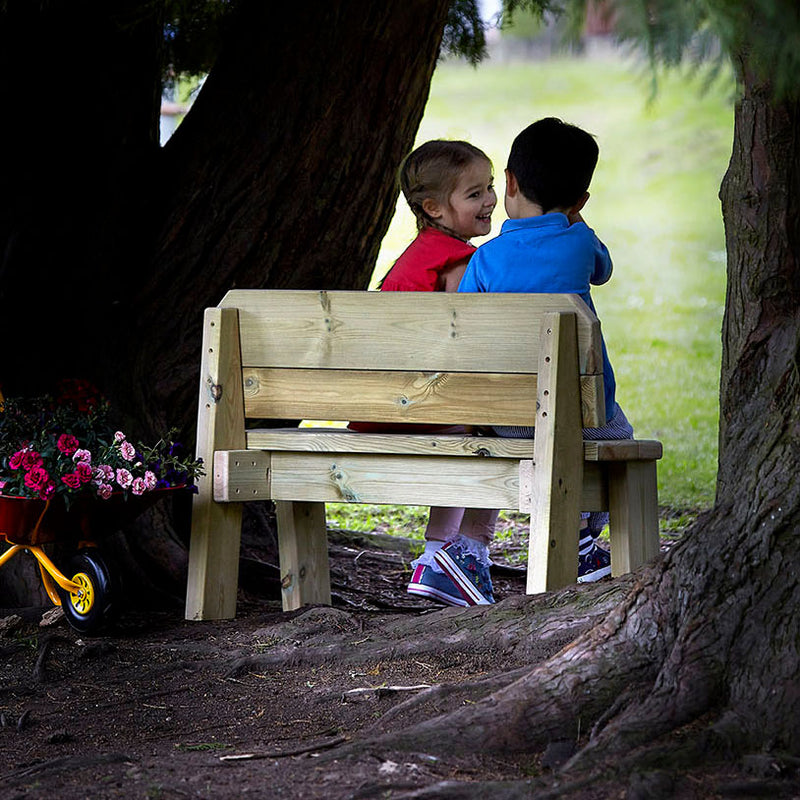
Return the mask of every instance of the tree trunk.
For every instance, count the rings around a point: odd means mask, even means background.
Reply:
[[[50,391],[59,377],[87,377],[107,396],[132,434],[147,439],[177,425],[185,441],[193,442],[203,309],[216,304],[229,288],[365,288],[397,199],[396,170],[412,144],[423,112],[447,14],[448,0],[388,2],[308,0],[292,6],[247,0],[238,3],[216,63],[190,113],[164,149],[157,146],[163,4],[131,0],[34,3],[10,0],[0,18],[0,103],[17,123],[0,126],[3,183],[0,195],[0,311],[5,337],[0,383],[7,397]],[[175,531],[169,516],[155,512],[137,526],[129,553],[164,554],[138,569],[180,596],[186,531]],[[261,534],[268,518],[262,511],[255,526]]]
[[[319,0],[288,6],[246,0],[237,12],[225,46],[194,105],[163,152],[161,224],[149,276],[134,301],[137,308],[146,308],[158,325],[158,348],[146,347],[134,367],[132,388],[141,406],[150,405],[160,413],[190,410],[183,420],[194,417],[202,307],[215,304],[229,288],[365,288],[393,213],[398,192],[395,177],[401,159],[411,147],[425,106],[448,5],[447,0],[376,3],[363,0],[334,3]]]

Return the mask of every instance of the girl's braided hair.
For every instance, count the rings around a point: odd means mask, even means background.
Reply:
[[[492,163],[483,151],[467,142],[456,140],[432,140],[423,144],[410,153],[402,163],[399,174],[400,188],[408,204],[415,216],[418,230],[428,227],[443,228],[426,214],[422,206],[425,199],[432,198],[441,204],[445,204],[457,185],[460,173],[468,165],[478,159]]]

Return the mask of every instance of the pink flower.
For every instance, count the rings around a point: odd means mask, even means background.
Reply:
[[[140,477],[136,477],[132,483],[131,490],[134,495],[142,495],[146,490],[144,479]]]
[[[25,451],[17,451],[9,458],[9,467],[12,469],[18,469],[21,465],[22,467]]]
[[[78,476],[82,484],[90,482],[93,476],[93,472],[90,464],[83,462],[76,463],[74,474]]]
[[[73,455],[73,461],[85,463],[90,464],[92,459],[91,452],[85,449],[77,449]]]
[[[112,486],[106,483],[100,483],[97,488],[97,493],[100,498],[105,500],[110,498],[112,494],[113,490]]]
[[[57,446],[58,450],[68,456],[73,455],[79,446],[79,442],[77,438],[69,434],[61,434],[57,441]]]
[[[110,466],[106,464],[102,464],[97,467],[95,474],[95,479],[101,482],[109,482],[114,480],[114,469]]]
[[[47,484],[50,479],[48,472],[43,468],[39,466],[35,466],[26,473],[24,480],[25,485],[29,488],[41,491]]]
[[[149,470],[144,473],[144,480],[145,486],[147,490],[153,490],[157,483],[157,479],[156,474]]]
[[[28,471],[34,468],[41,466],[43,462],[40,454],[34,450],[27,450],[23,451],[22,465],[25,470]]]
[[[44,486],[40,488],[39,495],[39,499],[47,500],[54,494],[55,490],[55,485],[52,481],[48,481]]]
[[[62,476],[61,481],[65,484],[70,488],[75,489],[79,488],[81,484],[81,480],[79,475],[74,472]]]
[[[125,489],[129,488],[133,480],[132,475],[127,469],[121,468],[116,470],[116,480],[119,486]]]
[[[123,459],[127,461],[132,461],[135,456],[135,449],[133,445],[126,441],[123,441],[120,446],[120,453]]]
[[[126,440],[126,436],[123,432],[119,431],[118,431],[114,433],[114,438],[116,442],[122,442]]]

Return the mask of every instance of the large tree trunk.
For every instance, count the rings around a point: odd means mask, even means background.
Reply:
[[[800,649],[796,632],[800,587],[795,563],[800,515],[800,372],[800,269],[800,103],[796,100],[775,101],[768,86],[742,68],[743,96],[735,108],[735,148],[721,192],[729,257],[722,372],[719,483],[715,506],[665,558],[643,571],[627,598],[599,624],[544,664],[480,702],[380,738],[377,746],[435,752],[439,748],[504,752],[533,752],[558,739],[580,740],[582,747],[567,766],[564,777],[614,769],[617,774],[654,766],[684,770],[712,758],[765,750],[800,752],[800,719],[797,714]],[[559,797],[570,793],[570,784],[560,779]],[[485,796],[481,787],[458,796]],[[577,793],[584,784],[579,779],[572,787]]]
[[[279,5],[247,0],[236,15],[226,45],[190,113],[164,149],[162,188],[165,199],[151,273],[134,302],[158,320],[161,349],[156,360],[147,347],[132,374],[141,406],[154,391],[160,411],[193,408],[203,306],[216,304],[228,288],[365,288],[397,200],[396,170],[413,142],[425,105],[447,10],[448,0],[378,3],[361,0],[333,3],[321,1]]]
[[[133,0],[34,3],[10,0],[0,20],[0,103],[7,117],[0,129],[0,313],[4,335],[0,383],[7,396],[41,393],[62,377],[84,377],[94,382],[120,413],[120,424],[147,438],[176,425],[187,440],[193,441],[203,308],[216,304],[228,288],[365,288],[397,200],[396,170],[413,141],[423,112],[447,14],[449,0],[408,0],[393,2],[307,0],[295,5],[239,0],[218,58],[192,110],[163,150],[157,140],[164,5]],[[166,508],[142,525],[122,557],[140,562],[140,577],[150,573],[179,594],[185,559],[184,532],[175,532]]]

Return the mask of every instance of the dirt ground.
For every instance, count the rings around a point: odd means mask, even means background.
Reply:
[[[337,755],[352,741],[369,743],[372,733],[418,721],[421,708],[411,700],[444,683],[457,687],[452,694],[432,694],[430,716],[469,700],[457,692],[460,686],[524,664],[481,651],[428,650],[418,657],[406,642],[371,660],[364,649],[398,623],[451,630],[460,615],[476,610],[443,609],[405,595],[407,551],[370,548],[351,540],[331,544],[334,606],[283,614],[278,600],[242,591],[235,621],[185,622],[180,608],[155,612],[126,611],[104,635],[88,638],[73,631],[63,619],[41,627],[44,609],[0,610],[0,749],[0,797],[75,800],[86,798],[391,798],[460,797],[473,781],[523,782],[536,775],[536,788],[512,796],[558,796],[558,750],[527,758],[451,757],[420,752],[373,752],[368,745],[356,755]],[[684,797],[674,786],[628,781],[614,790],[588,788],[582,797]],[[501,564],[493,576],[499,602],[524,602],[524,572]],[[685,797],[763,796],[720,792],[720,785],[743,786],[739,775],[714,776],[695,777],[696,790]],[[526,663],[552,655],[563,643],[543,641],[526,649]]]

